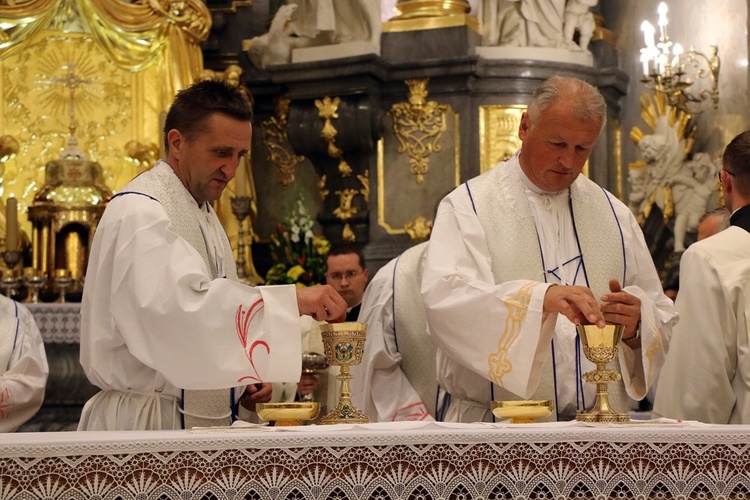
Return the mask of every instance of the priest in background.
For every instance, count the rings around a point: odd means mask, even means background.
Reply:
[[[361,248],[349,243],[340,243],[332,246],[327,256],[326,263],[326,282],[336,290],[347,303],[346,321],[357,321],[365,289],[367,285],[369,275],[366,267],[364,254]]]
[[[689,246],[680,260],[680,291],[676,304],[681,320],[674,333],[655,399],[654,415],[719,424],[750,424],[750,338],[748,334],[748,321],[750,317],[750,131],[746,131],[734,138],[724,151],[719,177],[726,205],[731,212],[730,227]]]
[[[22,305],[4,296],[0,296],[0,432],[13,432],[36,414],[43,402],[49,370],[42,337],[31,313]]]
[[[130,182],[110,202],[98,226],[91,249],[82,304],[80,361],[91,383],[103,389],[86,403],[78,430],[170,429],[231,424],[243,408],[253,410],[256,403],[271,400],[271,382],[298,381],[301,373],[301,315],[311,315],[315,320],[343,321],[346,304],[330,285],[296,289],[293,285],[250,287],[239,283],[229,241],[212,207],[234,175],[251,139],[252,108],[243,93],[224,82],[202,81],[178,93],[167,115],[164,130],[166,159]]]
[[[613,323],[626,325],[618,356],[623,382],[610,385],[610,398],[617,411],[627,411],[628,402],[624,392],[639,401],[656,379],[664,359],[667,342],[676,317],[672,301],[663,294],[661,284],[639,226],[628,207],[581,174],[606,121],[606,102],[595,87],[574,78],[553,76],[536,89],[521,120],[518,134],[524,145],[513,157],[454,190],[440,203],[428,250],[422,284],[429,331],[437,346],[438,383],[452,395],[446,421],[491,421],[490,401],[495,400],[541,399],[554,401],[557,420],[574,419],[577,410],[588,410],[594,405],[596,385],[582,382],[581,374],[595,368],[582,353],[575,325]]]

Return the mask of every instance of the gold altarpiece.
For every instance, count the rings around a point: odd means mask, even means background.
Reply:
[[[161,122],[176,92],[199,78],[204,65],[199,43],[207,37],[211,21],[208,9],[201,0],[178,2],[147,0],[130,3],[119,0],[25,0],[10,2],[0,0],[0,107],[3,118],[0,122],[0,136],[9,135],[21,145],[16,156],[5,161],[0,194],[4,200],[13,195],[19,200],[19,225],[28,235],[32,233],[27,213],[45,184],[45,165],[59,159],[70,135],[69,127],[73,117],[78,147],[90,160],[101,164],[104,184],[116,192],[138,173],[153,165],[161,148]],[[71,212],[57,217],[56,231],[64,231],[65,220],[85,225],[85,234],[92,235],[99,217],[77,220],[72,210],[62,202],[59,210]],[[82,83],[75,90],[75,114],[72,118],[71,93],[64,80],[72,71]],[[34,256],[34,267],[40,265],[41,256]],[[58,193],[56,198],[65,202],[65,196]]]

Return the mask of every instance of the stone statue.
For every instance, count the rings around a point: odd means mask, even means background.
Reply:
[[[287,3],[297,5],[298,9],[293,16],[293,30],[298,36],[318,40],[317,45],[333,44],[359,41],[378,43],[381,29],[380,2],[375,0],[287,0]]]
[[[479,9],[479,16],[483,39],[483,45],[492,45],[526,47],[564,47],[563,28],[563,20],[565,5],[565,0],[507,0],[511,5],[504,5],[496,0],[480,0]]]
[[[588,47],[596,26],[595,20],[590,8],[595,7],[599,0],[568,0],[564,10],[564,23],[563,32],[566,47],[572,50],[581,50],[585,52],[589,52]],[[573,40],[576,29],[579,33],[579,42],[577,45]]]
[[[292,16],[298,8],[296,4],[289,4],[280,6],[273,19],[268,32],[260,36],[250,39],[244,48],[247,52],[252,63],[258,68],[263,69],[272,64],[285,64],[291,62],[291,52],[293,48],[310,46],[314,44],[312,38],[295,36],[292,26]]]
[[[683,163],[683,168],[681,172],[667,181],[667,185],[672,187],[675,209],[674,235],[675,239],[674,252],[681,252],[685,250],[685,236],[687,231],[693,232],[697,231],[700,218],[707,211],[709,199],[713,193],[717,168],[715,164],[707,153],[696,153],[692,160]]]
[[[629,207],[636,217],[640,215],[643,209],[643,205],[646,199],[647,192],[647,188],[649,184],[649,171],[645,161],[639,161],[629,165],[629,170],[628,179],[630,183],[630,190],[628,202]]]

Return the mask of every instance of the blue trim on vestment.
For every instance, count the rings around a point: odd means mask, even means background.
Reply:
[[[469,195],[473,210],[475,214],[476,215],[477,215],[477,211],[471,191],[467,180],[467,182],[464,183],[466,187],[468,194]]]
[[[395,345],[397,352],[399,352],[396,328],[396,315],[395,311],[396,295],[395,283],[397,266],[401,256],[400,254],[396,259],[394,266],[392,277],[392,311],[393,325],[394,339]]]

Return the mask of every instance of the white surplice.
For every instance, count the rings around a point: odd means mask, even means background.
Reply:
[[[589,286],[598,300],[608,289],[608,279],[617,278],[627,292],[641,299],[642,350],[634,350],[621,343],[618,358],[625,391],[634,399],[642,399],[658,376],[676,315],[671,300],[665,296],[640,228],[626,205],[582,175],[570,188],[557,193],[543,193],[522,173],[517,155],[456,189],[441,202],[431,237],[422,285],[430,333],[438,348],[438,383],[451,394],[452,404],[446,418],[465,421],[491,419],[490,401],[500,399],[554,399],[558,419],[572,419],[577,409],[591,408],[597,387],[581,381],[581,374],[595,368],[582,354],[574,325],[561,315],[543,313],[544,294],[551,283]]]
[[[396,286],[397,265],[407,252],[417,252],[416,258],[421,259],[425,243],[407,250],[404,254],[390,261],[378,271],[368,285],[363,297],[361,310],[357,322],[367,323],[367,333],[362,362],[349,368],[353,377],[350,383],[352,402],[375,422],[403,421],[408,420],[434,420],[427,408],[426,404],[412,385],[401,367],[402,357],[397,337],[394,298],[397,293]],[[414,308],[422,306],[415,301],[421,301],[417,291],[416,297],[402,297],[399,306]],[[429,399],[434,412],[437,396],[437,391],[424,397]],[[434,367],[431,373],[420,374],[435,380]],[[427,328],[423,320],[421,328]],[[417,275],[412,276],[416,284]],[[411,271],[417,272],[416,268]]]
[[[199,206],[166,162],[159,162],[154,168],[133,180],[111,201],[98,225],[90,254],[82,305],[81,336],[81,363],[91,383],[103,389],[85,405],[78,430],[172,429],[182,427],[179,411],[182,390],[236,389],[226,408],[235,405],[245,385],[260,382],[297,382],[301,371],[300,321],[294,285],[251,287],[236,282],[236,273],[230,243],[212,207],[206,203]]]
[[[723,231],[689,246],[680,260],[680,289],[676,303],[681,322],[675,327],[668,356],[661,375],[654,404],[654,414],[672,418],[722,424],[750,424],[750,340],[748,327],[750,322],[750,233],[744,229],[733,226]]]
[[[43,401],[49,370],[42,337],[31,313],[25,307],[10,299],[0,295],[0,432],[13,432],[37,413]]]

